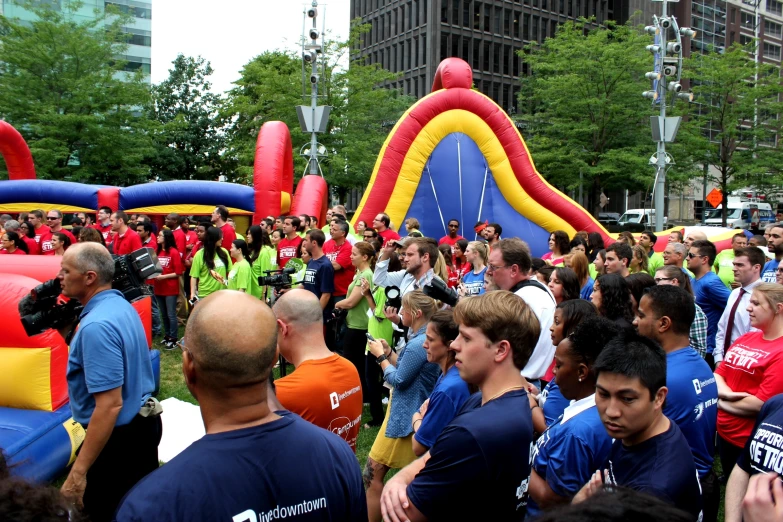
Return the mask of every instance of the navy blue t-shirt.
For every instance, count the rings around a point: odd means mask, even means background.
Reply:
[[[759,473],[774,472],[783,477],[783,395],[776,395],[765,402],[758,416],[753,430],[737,463],[739,467],[751,475]]]
[[[565,415],[561,417],[541,435],[537,441],[531,457],[532,467],[541,478],[545,480],[554,493],[562,497],[571,498],[589,481],[593,473],[606,461],[612,446],[612,439],[605,430],[594,401],[590,407],[563,422]],[[528,503],[528,517],[537,515],[541,512],[534,500],[530,499]]]
[[[666,381],[668,392],[663,410],[664,415],[677,424],[689,444],[698,473],[703,478],[712,468],[715,450],[715,436],[716,430],[718,393],[714,375],[706,362],[694,349],[689,346],[667,354],[667,377]]]
[[[694,520],[698,520],[702,508],[701,489],[692,455],[687,441],[675,422],[671,422],[667,431],[633,446],[626,446],[619,440],[614,441],[607,463],[603,468],[608,470],[607,483],[622,486],[652,495],[691,514]]]
[[[721,279],[713,272],[713,271],[709,271],[700,278],[692,281],[695,301],[701,308],[707,317],[708,322],[707,341],[707,352],[711,354],[715,347],[715,338],[718,328],[718,324],[726,306],[730,292]]]
[[[570,401],[563,396],[558,387],[555,378],[549,382],[542,392],[542,394],[545,399],[542,409],[545,417],[546,426],[550,426],[562,415],[564,411],[569,405]]]
[[[441,431],[457,414],[470,395],[467,383],[460,377],[458,367],[452,366],[447,372],[439,377],[429,398],[426,414],[414,436],[419,443],[428,448],[432,447]]]
[[[319,298],[325,293],[334,293],[334,269],[329,258],[325,255],[316,260],[312,259],[307,265],[302,283],[304,288],[313,293]]]
[[[407,489],[409,499],[430,521],[445,520],[483,520],[487,519],[508,521],[523,520],[526,512],[526,502],[530,471],[529,458],[533,434],[532,418],[526,390],[513,390],[481,406],[481,393],[476,393],[468,399],[459,413],[441,433],[430,451],[431,457],[422,471],[418,473]]]
[[[276,412],[283,418],[258,426],[205,436],[137,484],[124,499],[115,516],[116,522],[137,521],[175,522],[220,521],[246,522],[283,519],[300,521],[367,521],[366,499],[358,464],[354,453],[342,438],[307,422],[291,412]]]

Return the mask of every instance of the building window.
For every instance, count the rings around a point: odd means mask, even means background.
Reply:
[[[539,41],[539,17],[535,16],[533,17],[532,18],[532,27],[531,31],[532,31],[531,37],[531,41]]]
[[[385,15],[381,15],[380,18],[380,41],[383,41],[385,38]]]
[[[473,50],[472,61],[471,61],[473,69],[478,70],[480,69],[480,55],[481,43],[480,39],[477,38],[473,40]]]
[[[473,30],[480,30],[480,17],[482,6],[481,2],[476,2],[474,6],[473,25]]]
[[[743,35],[741,33],[740,38],[740,45],[745,46],[753,42],[753,38],[749,36]]]
[[[419,18],[419,9],[418,0],[414,0],[412,8],[412,28],[418,27],[419,23],[418,24]]]
[[[780,39],[783,34],[783,27],[781,24],[770,21],[765,19],[764,26],[764,32],[765,36],[771,36]]]
[[[483,51],[483,65],[482,69],[485,71],[490,71],[490,42],[484,42]]]
[[[513,29],[513,34],[514,38],[520,38],[520,21],[521,13],[517,11],[518,12],[514,12]]]
[[[422,65],[426,65],[427,61],[427,39],[426,35],[422,35],[421,39],[422,45],[422,50],[421,63]]]
[[[124,31],[128,36],[127,44],[136,45],[148,47],[151,47],[151,32],[149,31],[138,30],[129,28],[126,28]]]
[[[145,6],[131,6],[110,2],[105,2],[105,6],[112,6],[114,7],[124,14],[130,14],[136,18],[145,19],[151,19],[152,12],[151,5],[147,4],[142,4]],[[43,3],[41,2],[34,2],[37,3]],[[56,2],[58,5],[60,2]],[[141,66],[136,68],[142,68]],[[48,2],[42,2],[45,3],[50,3]]]
[[[450,56],[457,57],[461,56],[460,55],[460,36],[456,35],[452,35],[451,38],[452,39],[451,54]]]
[[[500,62],[502,58],[501,53],[501,44],[498,43],[494,44],[493,67],[493,73],[500,73]]]
[[[460,4],[460,0],[452,0],[453,4],[452,5],[452,22],[450,22],[454,25],[459,25]]]
[[[506,36],[510,36],[511,32],[512,11],[508,9],[504,10],[503,29],[503,34]]]
[[[442,0],[441,9],[441,22],[444,23],[448,23],[448,1],[446,0]]]
[[[779,16],[783,16],[783,5],[780,1],[774,0],[766,0],[766,10],[771,13]]]
[[[503,74],[508,75],[509,73],[509,63],[512,58],[511,49],[511,45],[504,45],[503,62]]]
[[[422,18],[423,20],[423,24],[426,25],[427,24],[428,6],[428,0],[423,0],[423,14]]]
[[[483,30],[486,32],[490,32],[491,24],[491,5],[484,5],[483,22]]]
[[[494,10],[494,28],[493,26],[494,33],[499,34],[501,33],[501,21],[502,9],[499,7],[495,7]]]
[[[735,24],[736,22],[736,11],[738,11],[734,8],[730,8],[730,23]]]
[[[493,83],[492,98],[495,103],[501,106],[502,106],[502,101],[500,98],[500,84],[498,83]]]
[[[412,59],[411,57],[412,53],[411,44],[411,40],[407,40],[405,44],[406,50],[406,62],[405,69],[410,71],[411,67]],[[408,88],[406,92],[410,92]]]
[[[764,41],[763,50],[763,54],[765,58],[773,59],[774,60],[779,61],[781,57],[781,46],[765,42]]]
[[[547,0],[541,0],[541,8],[542,10],[546,10],[547,8]]]
[[[550,37],[554,38],[556,36],[556,32],[558,27],[558,23],[555,19],[550,22]]]
[[[511,56],[512,64],[512,74],[515,78],[519,76],[519,58],[515,51]]]
[[[510,90],[510,89],[509,85],[504,85],[503,88],[503,97],[501,101],[505,105],[500,105],[508,112],[512,111],[511,110],[511,101],[509,96]]]
[[[397,64],[397,46],[398,45],[394,44],[391,49],[391,69],[389,69],[393,72],[397,72],[398,69]]]
[[[561,14],[565,14],[565,0],[559,0],[559,13]]]
[[[523,23],[523,29],[522,38],[526,40],[530,40],[530,17],[532,17],[528,14],[524,14]]]
[[[470,27],[471,23],[471,12],[470,6],[471,0],[463,0],[463,18],[462,23],[463,27]]]
[[[462,37],[462,52],[460,57],[468,63],[471,63],[470,58],[471,39],[467,37]]]
[[[741,12],[741,26],[750,29],[754,29],[755,25],[755,16],[751,13]]]

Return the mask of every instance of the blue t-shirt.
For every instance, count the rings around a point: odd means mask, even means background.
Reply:
[[[702,509],[701,491],[697,473],[689,445],[676,423],[671,422],[667,431],[638,444],[628,447],[619,440],[614,441],[607,463],[603,468],[609,471],[607,483],[622,486],[652,495],[691,514],[694,520],[698,519]]]
[[[710,271],[698,279],[692,281],[695,298],[695,302],[699,305],[707,317],[708,321],[707,344],[707,352],[711,354],[715,347],[715,338],[721,316],[726,307],[730,291],[721,280],[714,272]]]
[[[776,283],[776,271],[779,266],[779,262],[775,259],[767,262],[764,266],[761,276],[762,281],[769,283]]]
[[[666,382],[668,393],[663,410],[664,415],[677,424],[689,444],[697,471],[702,478],[712,469],[715,448],[715,436],[716,430],[718,393],[714,375],[706,362],[691,346],[667,354],[667,377]]]
[[[569,406],[570,401],[563,396],[560,391],[555,378],[549,382],[542,392],[542,394],[545,400],[542,409],[545,416],[545,421],[547,426],[550,426],[562,415],[565,408]]]
[[[481,393],[473,394],[465,403],[461,411],[441,433],[430,450],[431,458],[407,488],[408,499],[430,520],[486,520],[490,509],[492,520],[515,521],[524,519],[530,471],[529,458],[533,435],[532,420],[526,390],[513,390],[481,406]]]
[[[106,290],[93,296],[83,310],[77,331],[70,344],[67,373],[67,379],[71,411],[75,420],[85,425],[89,423],[95,408],[94,394],[121,387],[123,405],[115,425],[120,426],[130,423],[153,392],[155,386],[146,334],[138,313],[118,290]]]
[[[462,282],[465,286],[467,291],[466,296],[480,295],[484,293],[484,277],[488,267],[485,267],[477,274],[472,270],[462,276]]]
[[[325,293],[334,293],[334,269],[329,258],[325,255],[316,260],[312,259],[307,265],[302,283],[303,288],[315,294],[320,299],[321,295]]]
[[[593,292],[594,284],[594,279],[589,276],[587,281],[580,291],[580,299],[590,300],[591,296]]]
[[[452,366],[447,372],[439,377],[429,398],[426,414],[414,436],[419,443],[428,448],[432,446],[442,430],[456,415],[470,395],[467,384],[460,376],[456,366]]]
[[[538,438],[531,456],[532,467],[541,478],[545,480],[554,493],[562,497],[571,498],[589,481],[593,473],[606,461],[612,446],[612,439],[605,430],[595,403],[590,407],[563,422],[563,415]],[[540,510],[532,497],[528,502],[528,517],[540,514]]]
[[[739,467],[751,475],[759,473],[774,472],[783,477],[783,394],[774,396],[765,402],[761,409],[752,432],[737,463]]]
[[[367,520],[366,500],[359,467],[354,454],[346,442],[337,435],[309,423],[289,412],[277,412],[282,418],[258,426],[204,436],[166,464],[147,476],[130,491],[121,504],[115,516],[117,522],[144,521],[168,522],[181,521],[253,521],[272,520],[323,521]]]

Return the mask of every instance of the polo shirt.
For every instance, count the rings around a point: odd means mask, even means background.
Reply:
[[[132,253],[142,247],[142,243],[138,233],[130,228],[128,228],[125,233],[121,235],[117,233],[112,234],[113,255],[123,255]]]
[[[68,358],[67,379],[71,410],[75,420],[85,425],[89,423],[95,408],[94,394],[121,387],[123,405],[116,422],[116,427],[128,424],[136,415],[146,400],[154,391],[154,381],[145,331],[138,314],[118,290],[105,290],[92,297],[82,311],[78,328],[71,342]]]
[[[341,270],[334,270],[334,296],[346,296],[348,288],[354,277],[356,270],[351,261],[352,245],[346,239],[339,247],[333,239],[329,239],[323,246],[323,253],[328,259],[332,263],[336,262],[341,266]]]
[[[383,242],[384,247],[388,241],[400,239],[399,234],[393,230],[388,228],[382,232],[378,231],[378,235],[383,239],[382,244]]]

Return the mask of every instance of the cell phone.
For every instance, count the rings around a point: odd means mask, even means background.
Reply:
[[[373,342],[377,340],[369,333],[366,333],[366,338],[367,336],[368,341]]]

